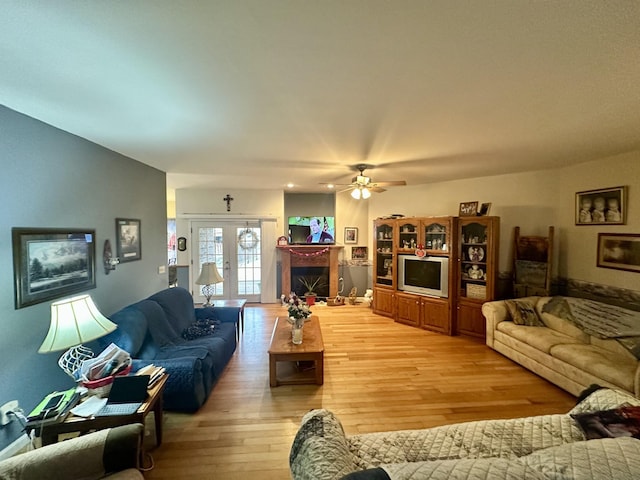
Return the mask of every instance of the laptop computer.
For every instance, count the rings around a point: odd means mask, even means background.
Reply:
[[[138,410],[147,397],[147,388],[150,377],[147,375],[133,375],[131,376],[118,376],[114,377],[113,385],[108,396],[107,402],[94,416],[109,416],[132,415]]]

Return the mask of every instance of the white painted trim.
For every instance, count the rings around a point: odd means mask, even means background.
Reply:
[[[30,444],[30,438],[25,434],[23,434],[15,440],[10,444],[2,450],[0,452],[0,460],[4,460],[11,457],[15,455],[26,447]]]

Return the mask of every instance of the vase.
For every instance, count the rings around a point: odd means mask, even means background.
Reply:
[[[292,344],[298,345],[302,343],[303,339],[303,327],[306,319],[292,319]]]

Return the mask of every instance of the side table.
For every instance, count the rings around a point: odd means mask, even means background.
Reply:
[[[150,412],[154,411],[154,418],[156,437],[156,445],[159,446],[162,442],[163,392],[169,374],[165,374],[152,388],[148,390],[148,398],[133,415],[90,417],[91,418],[78,417],[71,414],[62,422],[47,425],[42,428],[41,433],[42,446],[57,442],[60,434],[70,433],[75,432],[86,433],[93,430],[98,430],[133,423],[139,423],[144,424],[145,418]],[[41,431],[38,426],[37,431]]]

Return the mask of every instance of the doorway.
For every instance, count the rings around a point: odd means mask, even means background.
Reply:
[[[213,285],[213,303],[217,299],[245,299],[249,302],[260,302],[262,283],[262,260],[261,249],[262,230],[258,222],[206,221],[206,222],[192,222],[192,257],[191,261],[193,266],[192,285],[194,299],[198,302],[204,302],[205,298],[202,292],[203,286],[195,283],[199,275],[203,263],[210,262],[215,263],[224,280],[220,283]]]

